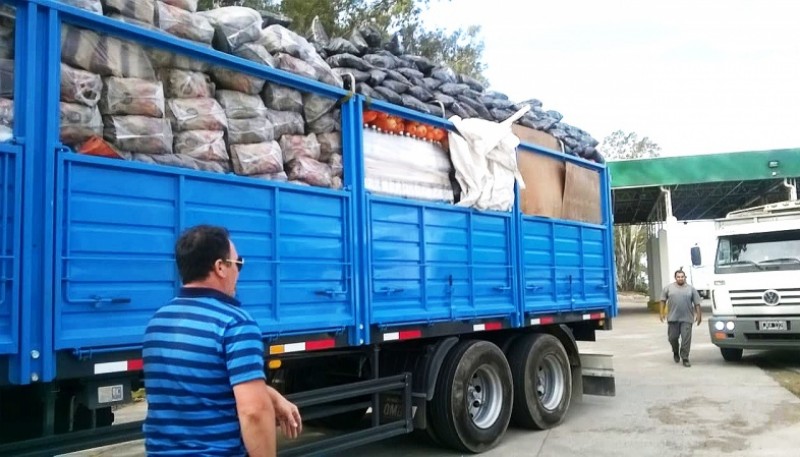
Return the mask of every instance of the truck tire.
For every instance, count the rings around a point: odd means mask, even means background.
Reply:
[[[724,360],[728,362],[737,362],[741,361],[743,353],[743,349],[735,348],[720,348],[721,353]]]
[[[461,341],[448,353],[438,377],[434,394],[431,403],[431,416],[434,435],[445,445],[463,452],[478,453],[491,449],[499,443],[508,427],[512,409],[513,391],[511,370],[503,352],[492,342],[478,340]]]
[[[511,348],[508,358],[512,372],[514,387],[514,403],[512,420],[516,425],[527,428],[543,430],[556,426],[562,422],[568,410],[572,393],[572,379],[570,366],[567,354],[560,341],[554,336],[547,334],[530,334],[518,340]]]

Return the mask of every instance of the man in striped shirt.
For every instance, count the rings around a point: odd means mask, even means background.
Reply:
[[[264,349],[261,333],[257,324],[234,297],[239,273],[245,261],[239,256],[227,230],[220,227],[202,225],[191,228],[182,234],[175,247],[176,261],[183,285],[177,297],[156,312],[146,328],[143,353],[148,410],[144,426],[145,445],[148,456],[274,456],[276,452],[276,420],[286,437],[295,438],[302,431],[299,410],[265,382]]]

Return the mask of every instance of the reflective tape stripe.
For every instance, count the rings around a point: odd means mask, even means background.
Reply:
[[[270,355],[298,352],[319,350],[331,348],[335,347],[335,339],[324,339],[322,340],[316,340],[278,345],[270,346],[269,351]]]
[[[531,325],[544,325],[551,324],[555,321],[553,317],[541,317],[539,318],[534,318],[530,320]]]
[[[127,360],[94,364],[94,374],[96,375],[121,372],[143,370],[143,359],[133,359],[131,360]]]

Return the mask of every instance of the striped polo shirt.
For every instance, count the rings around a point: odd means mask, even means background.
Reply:
[[[256,379],[265,379],[264,362],[264,347],[260,330],[255,322],[237,300],[216,290],[204,288],[182,288],[177,297],[156,312],[150,321],[145,332],[143,351],[146,397],[149,406],[143,429],[148,456],[244,456],[246,452],[241,435],[232,386]]]

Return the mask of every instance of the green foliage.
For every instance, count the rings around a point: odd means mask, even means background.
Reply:
[[[661,147],[646,137],[639,139],[638,134],[634,132],[626,133],[621,130],[617,130],[603,140],[600,149],[608,160],[620,160],[650,158],[654,158],[660,156]]]
[[[618,289],[626,291],[641,290],[642,286],[641,276],[644,272],[643,259],[646,254],[646,247],[648,236],[648,228],[644,226],[627,225],[614,227],[615,260],[617,273]],[[659,156],[661,148],[647,137],[641,138],[634,132],[626,133],[618,129],[602,141],[601,150],[609,161],[618,160],[653,158]]]

